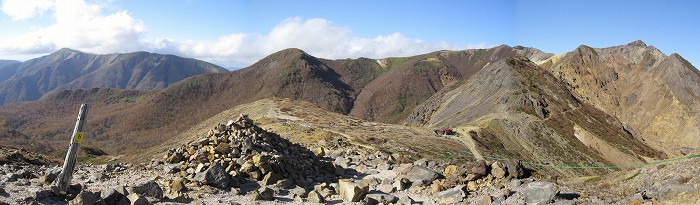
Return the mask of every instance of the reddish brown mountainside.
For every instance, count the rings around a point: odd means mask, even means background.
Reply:
[[[566,84],[568,88],[581,100],[592,105],[601,110],[614,116],[620,120],[626,129],[638,139],[670,155],[680,155],[680,147],[700,147],[700,122],[697,118],[700,108],[700,72],[678,54],[667,56],[657,49],[640,41],[636,41],[629,44],[605,48],[593,48],[586,46],[581,46],[575,50],[544,62],[541,66],[549,71]]]

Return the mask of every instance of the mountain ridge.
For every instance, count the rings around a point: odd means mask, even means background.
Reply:
[[[38,99],[50,91],[64,89],[104,87],[126,89],[137,89],[141,90],[162,89],[175,82],[194,75],[215,72],[227,72],[227,70],[212,64],[193,59],[183,58],[172,55],[164,55],[141,52],[99,55],[84,53],[67,48],[63,48],[49,55],[33,59],[17,64],[12,64],[14,73],[0,84],[0,104],[18,102]]]
[[[700,88],[697,81],[700,80],[700,73],[677,53],[667,56],[653,46],[649,46],[639,40],[626,45],[603,48],[580,47],[573,51],[565,54],[558,59],[542,63],[541,67],[548,70],[567,85],[581,100],[590,104],[597,108],[618,118],[634,136],[671,156],[679,155],[678,149],[683,146],[700,146],[698,139],[694,139],[700,132],[697,120],[693,113],[697,113],[700,108],[697,98]],[[668,127],[681,128],[669,130]]]

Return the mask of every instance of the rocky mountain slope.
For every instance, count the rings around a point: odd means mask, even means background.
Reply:
[[[566,87],[580,100],[593,106],[600,110],[617,118],[628,132],[637,139],[671,156],[679,156],[681,147],[700,147],[700,122],[697,118],[697,114],[700,109],[700,72],[693,66],[679,55],[675,53],[667,56],[657,49],[640,41],[636,41],[625,45],[603,48],[593,48],[586,46],[582,46],[571,52],[557,56],[542,63],[541,67],[551,72],[556,78],[565,83]]]
[[[441,51],[405,58],[390,58],[377,60],[377,63],[388,71],[371,82],[360,92],[350,114],[352,116],[375,121],[397,123],[402,121],[418,105],[442,89],[461,80],[467,79],[485,66],[498,60],[509,57],[520,56],[539,61],[552,55],[532,48],[520,47],[511,47],[502,45],[489,49],[475,49],[460,51]]]
[[[85,88],[111,88],[144,90],[161,89],[188,77],[201,74],[210,73],[226,72],[227,70],[215,65],[199,60],[183,58],[171,55],[163,55],[141,52],[121,54],[99,55],[90,54],[68,49],[62,49],[49,55],[27,61],[20,64],[13,64],[1,68],[8,73],[13,73],[10,78],[5,76],[3,72],[0,85],[0,104],[37,100],[47,93],[55,90]]]
[[[9,78],[16,73],[16,68],[17,70],[18,65],[11,65],[13,64],[17,64],[21,63],[20,61],[10,60],[0,60],[0,82],[1,82]]]
[[[663,154],[632,138],[614,118],[588,104],[581,102],[572,94],[551,74],[525,58],[507,58],[487,66],[457,87],[449,91],[435,95],[416,109],[412,115],[407,119],[407,123],[431,127],[454,127],[467,141],[471,141],[479,147],[483,147],[487,155],[516,156],[522,160],[576,166],[597,166],[609,164],[619,165],[641,163],[650,158],[664,158]],[[566,173],[577,171],[594,173],[601,170],[559,170],[563,175],[574,176],[584,173]]]

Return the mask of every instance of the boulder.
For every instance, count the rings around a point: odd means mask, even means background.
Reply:
[[[407,189],[409,186],[410,188],[410,183],[411,183],[408,179],[404,178],[397,178],[393,184],[393,188],[394,187],[396,191],[401,191]]]
[[[135,193],[131,193],[133,194],[130,194],[126,197],[130,203],[132,205],[149,205],[151,204],[146,198]]]
[[[500,179],[504,178],[506,175],[506,173],[504,169],[503,170],[503,165],[497,161],[491,165],[491,173],[495,178]]]
[[[83,189],[83,188],[81,184],[71,184],[73,185],[69,185],[67,192],[70,195],[75,196],[80,193]]]
[[[381,163],[383,164],[378,164],[376,167],[376,169],[382,171],[387,170],[391,170],[392,168],[392,166],[390,164],[386,163]]]
[[[354,182],[348,179],[339,179],[339,189],[340,197],[347,202],[358,202],[364,198],[369,191],[369,187],[367,182],[363,180],[356,181]]]
[[[396,203],[399,199],[398,197],[392,195],[380,193],[374,193],[372,194],[367,194],[366,197],[368,199],[372,199],[376,201],[381,204],[392,204]]]
[[[407,172],[405,176],[412,184],[412,186],[424,186],[429,184],[439,176],[440,175],[436,172],[432,170],[422,166],[415,165]]]
[[[41,189],[34,192],[33,197],[35,201],[40,201],[50,197],[53,193],[51,190],[43,189]]]
[[[170,187],[169,191],[171,195],[175,195],[178,193],[180,193],[186,191],[187,189],[185,185],[185,179],[181,177],[180,177],[173,179],[170,183]]]
[[[203,172],[197,173],[195,176],[195,181],[201,182],[205,184],[213,186],[220,189],[227,189],[230,181],[230,176],[225,171],[223,167],[219,163],[215,163],[215,164],[207,169]]]
[[[325,149],[322,147],[318,147],[314,152],[314,153],[317,157],[321,157],[325,156]]]
[[[475,177],[479,177],[486,176],[488,173],[488,168],[486,162],[483,160],[478,160],[469,164],[468,163],[467,172],[469,174],[473,174],[477,176]]]
[[[73,200],[69,201],[69,204],[72,205],[94,205],[99,200],[99,196],[95,193],[88,191],[86,191],[84,190],[76,196]]]
[[[491,196],[487,195],[483,196],[481,196],[480,199],[476,200],[478,201],[478,204],[488,205],[492,204],[493,200],[492,200]]]
[[[392,193],[396,191],[396,187],[390,184],[382,184],[377,186],[377,190],[378,190],[385,193]]]
[[[289,192],[295,196],[301,197],[302,198],[307,198],[308,194],[308,193],[305,188],[299,187],[294,187],[296,188],[289,189]]]
[[[267,187],[263,187],[259,189],[254,193],[254,200],[261,200],[270,201],[274,200],[274,190],[271,189]]]
[[[692,185],[690,184],[668,184],[658,188],[658,195],[660,199],[667,199],[680,194],[683,193],[689,194],[694,193],[699,190]]]
[[[539,181],[537,182],[532,182],[526,185],[522,192],[525,198],[526,203],[531,204],[536,204],[545,203],[547,204],[551,202],[559,191],[557,185],[551,182],[545,182]]]
[[[163,197],[163,193],[162,189],[159,184],[152,180],[150,180],[133,187],[132,191],[137,194],[141,196],[148,197],[152,197],[158,199],[162,199]]]
[[[465,199],[466,195],[464,191],[465,186],[464,185],[460,185],[455,187],[438,193],[435,198],[437,198],[437,202],[440,204],[452,204],[461,202]]]
[[[467,189],[470,191],[476,191],[478,188],[477,183],[474,181],[469,181],[467,184]]]
[[[443,172],[444,177],[445,176],[449,176],[457,174],[458,170],[458,167],[455,165],[454,164],[446,166]]]
[[[312,190],[312,191],[308,193],[307,200],[308,202],[319,203],[325,203],[325,199],[321,194],[314,190]]]
[[[167,162],[172,164],[173,163],[178,163],[184,159],[184,156],[182,152],[176,151],[175,150],[166,160]]]
[[[231,146],[227,143],[220,143],[215,149],[215,153],[220,154],[227,154],[231,152]]]
[[[407,196],[404,196],[400,197],[398,201],[394,204],[399,205],[410,205],[415,204],[415,202],[411,197]]]
[[[510,178],[514,178],[519,179],[523,177],[524,176],[524,172],[523,167],[521,161],[513,159],[509,159],[507,162],[506,166],[509,179]]]
[[[282,179],[282,176],[274,172],[270,172],[266,174],[262,181],[262,184],[265,185],[271,185],[275,184],[278,181]]]
[[[126,190],[123,186],[107,189],[101,192],[101,198],[103,198],[103,201],[110,205],[112,204],[116,204],[120,201],[124,199],[126,195],[125,194],[129,195],[128,194]]]
[[[696,148],[685,147],[681,147],[680,150],[681,154],[683,155],[687,155],[700,151],[700,149]]]
[[[45,174],[39,177],[39,181],[45,184],[50,184],[57,178],[61,171],[60,167],[55,169],[51,169],[47,170]]]

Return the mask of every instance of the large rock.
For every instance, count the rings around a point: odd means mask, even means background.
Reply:
[[[319,203],[325,203],[325,199],[321,194],[314,190],[310,191],[312,192],[309,192],[307,198],[308,202]]]
[[[559,191],[557,185],[551,182],[532,182],[527,184],[526,188],[522,191],[525,198],[526,203],[531,204],[540,204],[544,203],[547,204],[551,202]]]
[[[392,204],[396,203],[399,199],[398,197],[392,195],[380,193],[374,193],[372,194],[368,194],[367,193],[366,198],[375,200],[376,201],[381,204]]]
[[[358,202],[365,197],[369,190],[368,182],[361,180],[354,182],[348,179],[340,179],[338,185],[341,198],[347,202]]]
[[[325,156],[325,152],[326,153],[324,148],[323,147],[319,147],[315,149],[314,153],[317,157],[321,157]]]
[[[658,195],[660,199],[664,199],[671,198],[671,197],[679,195],[680,193],[684,193],[689,194],[694,193],[699,190],[692,185],[690,184],[668,184],[658,188]]]
[[[519,179],[523,177],[524,175],[524,170],[521,161],[512,159],[509,159],[507,162],[506,166],[509,178],[514,178]]]
[[[45,184],[50,184],[57,178],[61,171],[61,169],[59,168],[54,168],[56,169],[51,169],[47,170],[45,174],[39,177],[39,181],[40,181]]]
[[[119,187],[107,189],[101,192],[101,198],[102,196],[104,202],[111,205],[113,204],[117,204],[119,201],[123,200],[128,193],[124,186],[120,186]]]
[[[684,155],[688,155],[693,153],[696,152],[700,151],[700,149],[696,148],[685,147],[681,147],[680,150],[681,154]]]
[[[458,168],[457,166],[453,164],[454,165],[450,165],[446,166],[443,172],[444,177],[445,176],[449,176],[454,175],[458,173]]]
[[[411,197],[407,196],[404,196],[400,197],[398,201],[394,204],[399,205],[410,205],[415,204],[414,200]]]
[[[394,182],[392,186],[397,190],[395,191],[401,191],[407,189],[410,185],[410,181],[408,179],[404,178],[397,178]]]
[[[52,196],[53,192],[50,190],[45,189],[41,189],[36,191],[33,193],[33,199],[37,201],[39,201],[43,200]]]
[[[128,194],[127,198],[131,205],[149,205],[151,204],[146,198],[135,193],[133,193],[129,195]]]
[[[93,205],[99,200],[99,196],[95,193],[88,191],[86,191],[84,190],[76,196],[73,200],[69,201],[69,204],[72,205]]]
[[[152,180],[150,180],[133,187],[133,193],[146,197],[152,197],[158,199],[162,199],[163,197],[163,191],[159,184]]]
[[[168,157],[167,162],[170,163],[178,163],[184,159],[184,157],[183,153],[179,151],[175,151]]]
[[[227,143],[221,143],[215,148],[215,152],[218,154],[227,154],[231,152],[231,146]]]
[[[477,160],[477,161],[470,163],[467,168],[467,173],[476,175],[477,177],[486,176],[488,173],[488,168],[486,162],[483,160]]]
[[[274,172],[270,172],[266,174],[262,181],[262,184],[265,185],[272,185],[276,183],[278,181],[282,179],[282,176]]]
[[[216,163],[207,169],[203,172],[197,173],[195,177],[195,181],[201,182],[212,186],[221,189],[227,189],[230,181],[230,176],[225,171],[223,167],[220,164]]]
[[[491,173],[495,178],[500,179],[504,178],[506,175],[506,173],[504,169],[503,170],[503,165],[497,161],[491,165]]]
[[[465,193],[463,189],[466,187],[464,185],[460,185],[450,189],[440,192],[436,195],[437,201],[440,204],[452,204],[462,202],[466,196],[466,191]]]
[[[439,173],[436,172],[428,168],[421,166],[415,165],[407,172],[405,176],[412,184],[412,186],[424,186],[429,184],[439,176]]]
[[[254,200],[261,200],[270,201],[274,200],[274,190],[271,189],[267,187],[263,187],[259,189],[254,193]]]
[[[186,182],[184,178],[179,177],[174,179],[173,179],[170,184],[170,188],[169,191],[171,195],[175,195],[178,193],[180,193],[186,191],[187,189],[185,185],[185,181]]]

